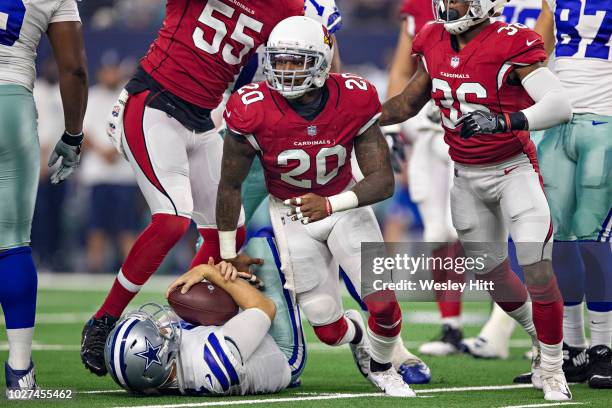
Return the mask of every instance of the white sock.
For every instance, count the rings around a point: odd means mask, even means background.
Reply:
[[[31,355],[32,341],[34,332],[34,328],[10,329],[6,329],[9,346],[9,352],[8,365],[14,370],[25,370],[29,368],[31,360]]]
[[[493,309],[490,318],[480,331],[479,337],[486,339],[489,344],[506,344],[506,348],[516,324],[515,319],[504,311],[498,304],[494,303]]]
[[[540,342],[541,356],[541,366],[544,371],[553,372],[562,372],[563,354],[562,346],[563,342],[557,343],[559,344],[550,345]]]
[[[612,312],[601,312],[588,310],[589,318],[589,322],[591,342],[591,347],[598,345],[604,345],[611,348],[612,338]]]
[[[571,306],[564,306],[563,321],[563,332],[564,340],[568,345],[572,347],[585,348],[587,344],[585,336],[583,316],[583,303]]]
[[[397,369],[403,364],[413,364],[422,362],[419,358],[410,352],[405,346],[401,337],[402,336],[398,336],[395,345],[392,358],[392,362],[393,366]]]
[[[526,302],[514,311],[508,312],[508,316],[509,315],[520,324],[531,337],[533,344],[537,346],[538,343],[536,330],[533,322],[532,313],[532,306],[531,302]]]
[[[391,363],[398,336],[391,337],[387,337],[378,335],[371,331],[368,326],[367,331],[371,347],[370,353],[372,358],[377,362],[381,364]]]
[[[348,327],[346,332],[342,338],[335,346],[339,346],[350,342],[354,339],[356,332],[355,323],[350,319],[343,316],[344,319],[347,323]],[[362,335],[365,336],[365,333]]]
[[[448,317],[442,318],[442,324],[446,324],[450,325],[453,329],[461,329],[462,326],[461,321],[461,317],[459,316],[456,316],[452,317]]]

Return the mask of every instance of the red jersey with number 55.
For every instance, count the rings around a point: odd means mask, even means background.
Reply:
[[[228,128],[233,132],[244,136],[259,154],[264,170],[269,193],[282,200],[302,195],[311,192],[325,197],[337,194],[345,190],[352,180],[351,158],[354,140],[376,123],[381,113],[381,106],[376,89],[367,80],[351,74],[331,74],[325,85],[329,96],[322,111],[311,121],[304,119],[293,110],[282,95],[272,90],[263,82],[247,85],[232,95],[227,104],[224,115]]]
[[[266,42],[270,33],[277,23],[286,18],[297,15],[304,15],[304,0],[167,0],[165,17],[163,25],[145,57],[141,61],[141,66],[149,75],[175,96],[204,109],[214,109],[220,103],[223,94],[243,66],[260,45]]]
[[[432,81],[432,98],[440,108],[446,143],[450,146],[449,152],[452,159],[456,162],[470,165],[479,164],[491,164],[504,161],[521,153],[527,154],[533,163],[537,162],[535,145],[530,141],[529,131],[515,131],[498,134],[484,135],[476,135],[468,139],[461,139],[460,134],[461,126],[454,125],[460,117],[476,110],[488,111],[496,114],[505,112],[510,113],[522,110],[535,104],[518,80],[511,80],[510,74],[518,67],[530,65],[545,61],[547,57],[541,37],[535,32],[523,25],[494,22],[483,30],[460,51],[456,51],[451,41],[451,36],[444,28],[442,24],[431,23],[425,26],[416,37],[413,44],[413,53],[419,54]]]

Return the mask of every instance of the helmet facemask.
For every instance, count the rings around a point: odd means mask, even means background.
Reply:
[[[321,52],[310,50],[288,47],[283,48],[273,47],[267,47],[265,52],[264,71],[268,86],[281,94],[288,99],[296,99],[308,92],[321,87],[325,84],[329,69],[325,56]]]
[[[463,3],[469,5],[467,12],[464,16],[459,16],[459,12],[455,9],[448,6],[449,0],[433,0],[433,9],[436,23],[444,24],[445,29],[451,34],[455,35],[464,33],[472,27],[481,23],[498,14],[503,9],[503,5],[509,0],[457,0],[457,2]]]

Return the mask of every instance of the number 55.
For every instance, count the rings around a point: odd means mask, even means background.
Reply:
[[[235,11],[233,8],[217,0],[208,0],[208,1],[198,20],[203,24],[215,30],[215,33],[211,43],[207,42],[204,37],[204,31],[198,26],[194,31],[193,36],[194,44],[200,49],[211,55],[218,54],[221,44],[227,33],[227,28],[224,22],[220,20],[213,15],[215,11],[229,18],[233,16]],[[254,46],[254,39],[248,36],[244,32],[245,27],[255,32],[260,33],[264,24],[244,14],[240,14],[233,33],[230,38],[244,46],[237,58],[232,52],[234,48],[231,44],[225,44],[222,51],[223,60],[227,63],[233,65],[240,64],[243,58]]]

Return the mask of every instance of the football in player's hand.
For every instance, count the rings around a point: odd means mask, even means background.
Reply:
[[[181,293],[181,287],[175,288],[168,297],[168,302],[178,316],[189,323],[196,325],[215,326],[221,326],[238,313],[239,309],[238,306],[229,294],[224,290],[208,282],[201,282],[192,286],[188,292],[184,294]]]

